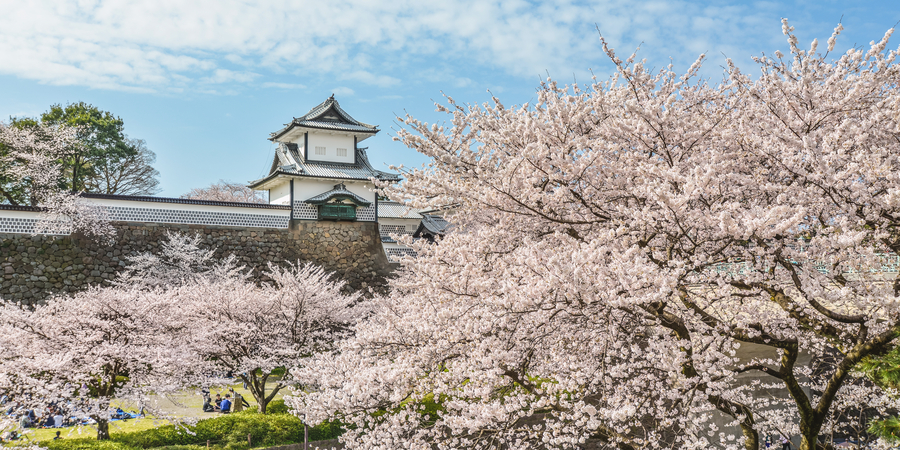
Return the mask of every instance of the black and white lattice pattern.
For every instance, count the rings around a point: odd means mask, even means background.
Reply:
[[[358,221],[365,221],[372,222],[376,221],[376,217],[375,213],[376,211],[374,205],[369,205],[371,206],[365,207],[357,208],[356,212]]]
[[[305,220],[318,220],[318,209],[316,206],[308,204],[304,202],[295,201],[293,204],[293,213],[294,219]],[[356,219],[359,221],[364,221],[375,222],[375,208],[373,204],[368,207],[360,208],[356,208]]]
[[[307,220],[318,220],[318,211],[317,207],[308,204],[304,202],[295,201],[293,204],[293,215],[294,219]]]
[[[409,256],[414,258],[418,255],[416,253],[413,249],[407,248],[386,248],[385,251],[389,262],[393,263],[397,263],[405,256]]]
[[[281,228],[288,228],[289,220],[288,216],[222,212],[181,210],[126,207],[107,207],[110,220],[116,221],[164,223],[211,225],[242,227]]]
[[[415,230],[409,230],[409,227],[402,225],[397,225],[379,224],[380,237],[385,238],[390,238],[390,235],[413,235]]]
[[[57,234],[64,235],[69,234],[69,231],[60,230],[59,232],[46,231],[36,232],[37,226],[39,219],[21,218],[4,218],[0,217],[0,233],[31,234]]]

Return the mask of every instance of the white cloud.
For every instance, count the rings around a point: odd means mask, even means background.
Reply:
[[[337,96],[350,96],[355,94],[355,91],[353,89],[346,87],[337,87],[332,89],[332,93]]]
[[[240,72],[223,69],[215,69],[211,76],[203,78],[202,81],[207,83],[218,84],[229,83],[233,82],[244,83],[250,82],[260,75],[258,74],[250,72]]]
[[[266,82],[261,85],[264,88],[290,89],[304,89],[307,87],[302,84],[291,83],[273,82]]]
[[[457,78],[453,83],[455,87],[466,87],[471,86],[474,82],[470,78],[466,77],[460,77],[462,78]]]
[[[377,75],[364,70],[357,70],[342,75],[342,79],[359,81],[370,85],[374,85],[382,87],[387,87],[399,84],[400,79],[385,75]]]
[[[699,52],[729,49],[744,55],[758,52],[759,44],[748,48],[747,35],[759,35],[760,24],[777,29],[778,22],[768,23],[777,3],[747,3],[735,0],[730,4],[708,6],[689,0],[635,2],[631,0],[597,0],[589,3],[480,0],[429,3],[407,0],[384,2],[345,0],[334,2],[250,2],[239,0],[202,0],[187,2],[153,0],[60,2],[53,0],[36,0],[27,2],[6,2],[0,21],[0,72],[45,83],[143,91],[216,90],[212,85],[240,85],[265,80],[266,74],[305,74],[386,87],[396,86],[422,68],[423,57],[454,69],[446,78],[460,85],[468,84],[467,72],[474,67],[527,77],[550,75],[565,79],[606,62],[597,40],[596,25],[620,53],[628,54],[643,40],[648,51],[641,53],[664,65],[670,55],[687,67]],[[262,86],[288,88],[268,81]]]

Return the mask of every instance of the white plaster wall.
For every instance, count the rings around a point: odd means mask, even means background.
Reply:
[[[375,199],[375,194],[373,185],[369,182],[365,182],[345,180],[315,179],[294,179],[294,201],[302,201],[331,190],[339,183],[343,182],[348,190],[368,201],[374,203]]]
[[[25,211],[20,211],[0,210],[0,217],[5,218],[11,218],[34,219],[39,219],[41,212]]]
[[[355,154],[353,136],[349,135],[337,134],[333,135],[329,134],[309,132],[309,150],[307,153],[307,158],[312,161],[326,161],[331,162],[354,163]],[[315,155],[315,149],[318,145],[326,147],[326,155]],[[347,157],[337,157],[337,148],[342,148],[347,149]]]
[[[274,187],[269,190],[269,194],[270,204],[286,205],[290,204],[290,185],[289,180],[283,180],[283,183],[278,185]]]

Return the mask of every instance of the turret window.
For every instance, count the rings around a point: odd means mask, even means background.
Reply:
[[[346,157],[347,155],[347,149],[345,148],[337,148],[336,151],[336,155],[339,157]]]
[[[315,149],[315,154],[318,155],[326,155],[326,147],[322,146],[316,146]]]

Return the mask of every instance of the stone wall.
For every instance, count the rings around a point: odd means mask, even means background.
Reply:
[[[105,245],[76,236],[34,236],[22,234],[0,234],[0,298],[31,303],[57,293],[79,291],[90,285],[107,285],[126,264],[128,256],[148,251],[156,253],[168,230],[202,235],[202,247],[215,249],[217,256],[235,255],[240,263],[252,269],[256,279],[262,279],[268,262],[283,264],[288,261],[314,262],[335,273],[338,278],[347,281],[349,289],[381,289],[392,269],[381,248],[379,233],[375,222],[322,222],[292,221],[289,229],[239,228],[213,226],[140,223],[116,223],[117,244]]]

